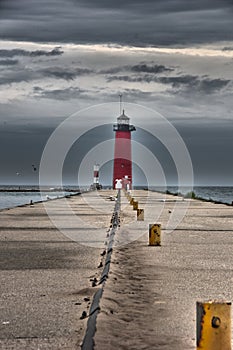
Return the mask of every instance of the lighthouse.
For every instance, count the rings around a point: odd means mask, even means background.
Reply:
[[[102,189],[102,185],[99,182],[99,166],[100,168],[99,164],[95,164],[94,166],[93,173],[94,178],[93,181],[93,185],[92,183],[91,188],[92,190],[96,190],[96,189],[98,190]]]
[[[132,164],[131,155],[132,157],[131,150],[131,132],[137,129],[132,125],[130,125],[130,118],[126,115],[124,109],[122,113],[117,119],[117,123],[113,125],[113,131],[116,132],[115,137],[114,163],[113,176],[113,188],[120,188],[131,189],[132,183]]]

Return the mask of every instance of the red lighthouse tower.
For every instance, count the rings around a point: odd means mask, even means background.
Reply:
[[[115,137],[114,165],[113,176],[113,188],[115,189],[117,184],[119,186],[120,182],[124,188],[131,188],[132,182],[132,171],[131,148],[131,132],[137,129],[132,125],[130,125],[130,118],[126,116],[123,109],[123,113],[117,118],[117,123],[113,125],[113,130],[116,132]]]

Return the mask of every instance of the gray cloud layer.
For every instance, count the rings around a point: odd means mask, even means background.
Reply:
[[[232,149],[232,92],[233,84],[231,51],[233,50],[232,11],[233,7],[232,0],[118,0],[0,0],[0,39],[6,40],[0,51],[0,83],[1,87],[0,137],[4,151],[1,160],[1,168],[5,170],[6,178],[24,165],[38,164],[45,143],[53,128],[67,116],[82,108],[101,102],[116,101],[119,93],[123,93],[125,101],[147,105],[168,118],[178,127],[191,153],[197,177],[202,180],[206,176],[208,184],[211,176],[215,176],[215,182],[226,179],[232,182],[232,163],[228,151]],[[74,43],[105,43],[110,48],[118,47],[122,44],[141,46],[183,46],[187,47],[202,44],[213,44],[223,52],[219,56],[187,54],[173,50],[131,50],[108,51],[64,45],[65,42]],[[8,40],[57,43],[52,47],[18,42],[15,46]],[[116,114],[112,114],[113,122]],[[86,120],[87,125],[92,121]]]
[[[231,80],[226,77],[211,77],[207,75],[195,75],[182,72],[179,68],[166,65],[153,61],[145,61],[130,65],[114,66],[98,70],[91,67],[78,66],[74,63],[70,65],[61,61],[59,57],[63,52],[60,48],[56,48],[50,51],[39,50],[33,51],[28,51],[20,49],[6,50],[0,50],[0,57],[6,57],[0,61],[0,66],[7,67],[1,73],[0,85],[25,82],[30,82],[36,87],[39,81],[43,82],[46,79],[63,80],[71,83],[77,78],[84,76],[90,81],[97,78],[103,77],[108,84],[104,87],[115,81],[140,84],[138,88],[140,89],[142,98],[143,89],[143,85],[155,83],[166,86],[167,92],[171,94],[192,94],[196,95],[204,93],[208,95],[220,91],[225,88],[232,88]],[[70,85],[70,87],[64,86],[57,86],[53,89],[33,90],[37,98],[39,96],[45,98],[67,100],[72,99],[84,92],[80,87]],[[54,56],[58,56],[56,63],[53,61],[50,62],[44,61],[37,64],[36,57],[49,56]],[[30,58],[30,65],[24,65],[21,56]],[[128,85],[128,89],[132,92],[136,87]],[[146,96],[151,95],[151,92],[145,91]],[[95,91],[100,93],[100,89],[96,87]],[[18,59],[9,59],[13,57],[18,57]],[[88,93],[89,89],[85,89],[85,93]]]
[[[12,58],[16,56],[32,57],[51,56],[58,56],[63,54],[63,51],[62,51],[57,47],[50,51],[40,50],[29,51],[21,49],[13,49],[9,50],[5,49],[0,49],[0,57],[3,57]]]
[[[79,43],[87,42],[94,43],[115,43],[144,46],[149,45],[188,45],[198,43],[207,43],[224,40],[229,41],[233,39],[232,24],[232,1],[228,0],[151,0],[143,1],[121,0],[117,1],[105,0],[100,1],[88,0],[43,0],[39,1],[33,0],[1,0],[0,5],[0,29],[1,37],[5,39],[40,41],[74,42]]]
[[[171,76],[159,76],[146,74],[146,75],[136,75],[131,76],[129,75],[125,75],[111,76],[107,77],[107,81],[111,82],[115,80],[129,82],[133,82],[148,83],[155,82],[167,85],[169,85],[174,89],[169,92],[175,94],[178,93],[182,93],[186,92],[195,93],[201,93],[210,94],[220,90],[228,85],[232,81],[227,79],[213,79],[206,77],[202,77],[189,75]]]
[[[18,64],[18,60],[13,60],[7,59],[5,60],[0,60],[0,66],[12,66]]]

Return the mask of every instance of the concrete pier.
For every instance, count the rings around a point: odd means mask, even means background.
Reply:
[[[49,219],[42,203],[0,211],[0,329],[0,349],[13,349],[17,350],[36,349],[44,350],[71,349],[78,349],[85,333],[86,319],[80,320],[83,311],[87,312],[96,289],[92,287],[91,279],[98,278],[101,272],[98,268],[101,253],[104,243],[102,235],[106,237],[106,230],[109,226],[111,215],[114,205],[108,198],[108,192],[104,192],[100,197],[95,191],[66,199],[52,200],[47,203],[63,225],[79,233],[78,242],[73,241],[57,229]],[[64,210],[65,200],[72,209],[73,213]],[[83,219],[75,228],[74,218],[76,217]],[[102,237],[97,237],[100,232]]]
[[[103,290],[94,341],[96,350],[117,350],[146,349],[177,350],[196,349],[196,302],[210,300],[233,301],[233,207],[145,191],[133,191],[132,196],[144,211],[144,221],[137,221],[137,213],[122,192],[121,199],[120,227],[116,234],[109,275]],[[104,190],[66,199],[50,201],[48,211],[53,214],[64,231],[60,232],[49,219],[42,204],[1,211],[0,238],[1,242],[0,255],[0,349],[44,349],[79,349],[86,329],[86,319],[80,320],[81,313],[88,310],[94,294],[99,287],[92,287],[92,278],[99,278],[102,271],[98,267],[115,202],[111,200],[117,192]],[[161,246],[149,246],[149,224],[161,223]],[[65,203],[69,203],[73,214],[68,210]],[[76,217],[83,220],[77,222]],[[72,241],[71,236],[78,241]]]
[[[160,215],[160,221],[162,228],[162,242],[161,247],[154,247],[148,246],[148,230],[143,234],[144,227],[137,221],[132,222],[118,233],[123,243],[123,236],[128,237],[138,236],[138,229],[143,233],[137,240],[115,248],[111,268],[111,273],[106,285],[101,303],[101,311],[98,317],[95,341],[97,350],[108,349],[150,349],[177,350],[196,349],[196,302],[202,300],[223,300],[232,301],[233,295],[233,208],[229,206],[193,200],[185,200],[181,197],[167,196],[157,193],[150,194],[150,203],[146,204],[148,193],[144,191],[134,191],[133,196],[145,210],[145,219],[152,224],[163,202],[163,208]],[[183,220],[173,231],[167,228],[170,217],[174,211],[182,212],[188,201],[191,203]],[[136,215],[131,206],[125,203],[125,207],[121,217],[129,222]]]

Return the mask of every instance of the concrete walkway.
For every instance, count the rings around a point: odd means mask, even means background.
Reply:
[[[51,222],[42,203],[0,211],[0,349],[5,350],[11,349],[20,350],[78,349],[84,335],[87,320],[80,320],[83,311],[87,312],[93,295],[95,291],[90,280],[99,276],[101,272],[98,268],[100,260],[100,253],[103,249],[106,235],[114,205],[107,197],[113,192],[104,191],[103,193],[92,192],[66,199],[55,200],[47,202],[47,209],[52,219],[56,221],[60,230]]]
[[[122,202],[121,227],[118,233],[118,244],[123,244],[114,249],[109,278],[106,283],[101,301],[101,310],[97,319],[97,331],[95,337],[96,350],[124,350],[143,349],[177,350],[196,349],[196,301],[204,301],[212,299],[233,301],[233,207],[194,200],[183,200],[182,198],[144,191],[135,191],[133,196],[139,200],[139,207],[145,208],[145,223],[135,222],[136,214],[123,196]],[[160,221],[162,225],[162,247],[148,247],[148,224]],[[182,217],[187,208],[187,212],[176,228],[174,216]]]
[[[142,349],[181,350],[196,349],[196,302],[208,299],[223,299],[232,302],[233,284],[233,207],[170,196],[146,191],[135,191],[133,195],[139,202],[139,207],[145,209],[145,222],[136,222],[136,213],[128,203],[127,199],[122,194],[121,227],[116,234],[116,245],[113,252],[109,275],[101,301],[101,310],[97,318],[97,330],[95,336],[95,350]],[[86,329],[86,319],[80,320],[81,312],[88,311],[93,295],[99,287],[92,287],[92,278],[99,278],[102,271],[98,267],[115,202],[109,200],[109,196],[116,194],[112,191],[100,191],[69,198],[49,201],[45,212],[44,204],[39,204],[0,211],[0,350],[22,350],[29,349],[51,350],[64,349],[68,350],[79,349]],[[162,247],[148,247],[148,224],[158,222],[162,223]]]

